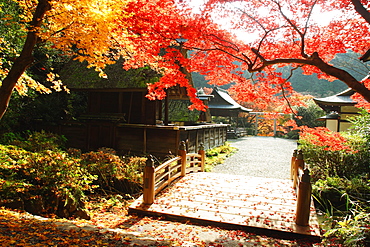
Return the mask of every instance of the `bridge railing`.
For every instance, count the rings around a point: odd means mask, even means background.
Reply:
[[[154,162],[152,158],[148,158],[144,172],[144,182],[143,199],[143,203],[148,205],[153,204],[156,195],[167,186],[177,179],[184,176],[189,173],[194,172],[203,172],[205,163],[205,153],[202,143],[198,153],[187,153],[186,151],[185,142],[181,142],[179,150],[178,156],[175,157],[165,162],[158,167],[154,167]]]
[[[293,182],[293,187],[296,191],[297,198],[296,217],[296,225],[308,226],[309,222],[311,203],[311,198],[312,188],[311,184],[310,179],[309,169],[305,167],[302,150],[295,150],[292,157],[291,164],[291,178]]]

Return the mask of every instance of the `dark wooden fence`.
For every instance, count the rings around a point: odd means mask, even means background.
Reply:
[[[227,140],[227,124],[202,124],[191,126],[169,126],[136,124],[123,124],[112,122],[97,121],[95,122],[63,122],[56,126],[39,126],[43,129],[64,135],[68,140],[68,146],[81,149],[85,151],[97,150],[98,148],[105,147],[113,148],[119,153],[125,154],[129,153],[134,155],[151,154],[157,157],[163,158],[171,153],[178,154],[178,143],[185,141],[187,151],[197,153],[200,143],[203,143],[205,150],[213,148],[224,144]]]

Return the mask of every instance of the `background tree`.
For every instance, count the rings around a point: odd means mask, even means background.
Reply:
[[[324,97],[339,93],[348,88],[346,84],[338,80],[330,81],[323,79],[319,79],[315,74],[309,75],[303,74],[303,69],[299,68],[294,71],[294,72],[289,80],[294,90],[299,93],[306,95],[311,95],[315,97]],[[358,58],[363,55],[349,51],[346,53],[340,53],[335,56],[336,57],[329,62],[337,67],[347,71],[358,80],[361,80],[367,76],[370,70],[370,65],[362,62]],[[193,73],[192,77],[195,87],[211,87],[205,77],[205,76],[198,73]],[[287,65],[278,69],[279,73],[280,71],[285,79],[291,74],[292,66]],[[227,89],[233,84],[228,84],[221,86],[225,89]],[[246,77],[250,76],[247,71],[243,71],[245,76]]]

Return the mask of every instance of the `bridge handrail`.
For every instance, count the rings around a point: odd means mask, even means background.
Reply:
[[[155,195],[161,191],[161,190],[167,186],[174,180],[181,176],[181,158],[182,157],[178,156],[167,161],[155,169],[154,173],[155,175],[155,189],[154,193]]]
[[[180,177],[182,177],[189,173],[194,172],[204,172],[205,156],[205,152],[202,144],[200,148],[198,153],[186,153],[185,147],[185,143],[183,142],[180,144],[179,155],[165,162],[156,168],[154,168],[152,159],[148,158],[146,166],[144,170],[144,184],[143,199],[143,203],[149,205],[153,203],[156,195],[167,186],[168,186],[175,180]]]

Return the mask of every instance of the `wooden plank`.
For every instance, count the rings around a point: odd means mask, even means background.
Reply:
[[[170,166],[174,167],[177,166],[177,163],[174,166],[173,164],[174,162],[179,162],[177,161],[181,160],[181,157],[177,156],[165,162],[159,166],[155,168],[155,170],[156,172],[167,167],[172,167]]]
[[[199,142],[199,130],[195,130],[196,134],[195,132],[195,145],[196,149],[195,152],[198,152],[199,150],[200,143]]]
[[[147,152],[150,153],[167,153],[172,152],[172,154],[176,154],[177,148],[179,144],[180,143],[175,143],[177,138],[177,131],[176,131],[169,129],[164,129],[148,128],[147,131]]]
[[[201,168],[199,166],[197,167],[187,167],[186,170],[187,175],[188,173],[197,172],[201,172]]]
[[[144,142],[144,129],[142,128],[135,128],[127,126],[119,126],[121,127],[117,127],[116,132],[117,133],[116,138],[116,147],[117,151],[122,152],[127,152],[142,153],[144,145],[143,140]]]
[[[181,173],[181,164],[179,164],[173,167],[168,167],[162,172],[161,173],[159,169],[158,171],[158,175],[156,171],[156,173],[155,180],[158,181],[163,179],[167,176],[168,177],[176,176],[176,174]]]

